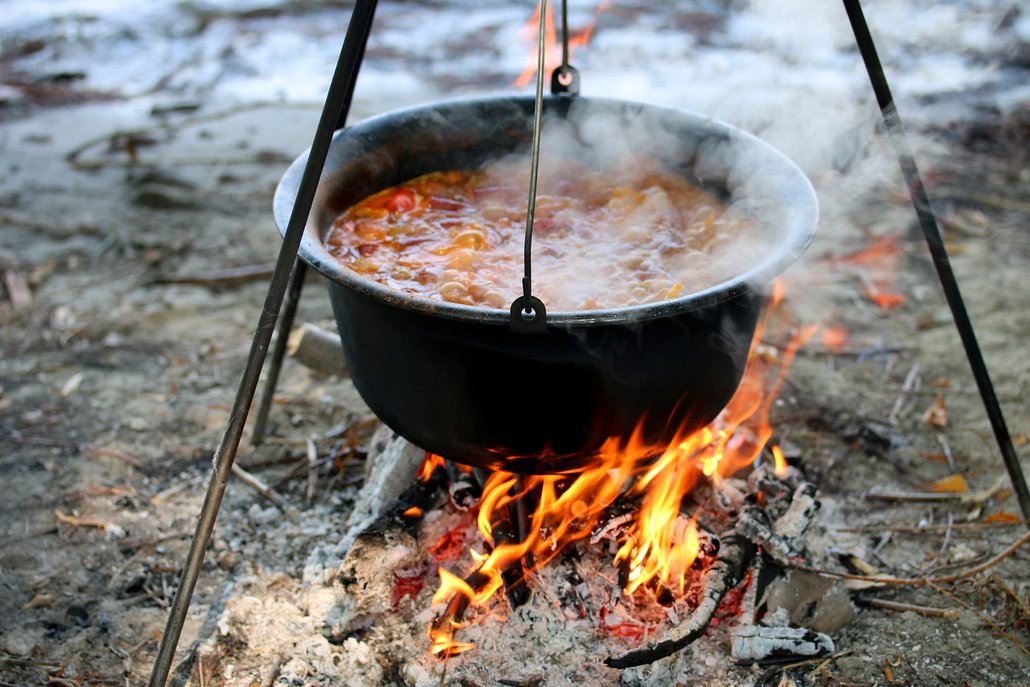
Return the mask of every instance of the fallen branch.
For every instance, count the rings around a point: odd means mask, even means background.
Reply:
[[[949,524],[917,526],[896,526],[886,525],[878,526],[844,527],[834,528],[835,531],[857,533],[880,532],[887,532],[923,534],[936,532],[989,529],[1025,525],[1030,524],[1030,520],[1018,519],[1019,520],[990,522]]]
[[[896,586],[911,586],[944,584],[957,581],[971,577],[992,567],[1010,555],[1019,548],[1030,541],[1030,532],[1027,532],[1007,548],[992,558],[979,565],[958,574],[932,578],[923,577],[919,578],[901,578],[858,575],[823,570],[801,565],[791,566],[796,569],[824,576]]]
[[[263,263],[255,265],[251,265],[215,270],[201,274],[174,276],[160,276],[151,280],[150,284],[165,285],[233,286],[250,282],[266,280],[272,276],[273,263]]]
[[[0,548],[3,548],[11,544],[28,539],[33,539],[40,536],[44,536],[57,533],[58,531],[56,527],[47,527],[21,533],[9,535],[0,539]]]
[[[907,611],[930,617],[939,617],[954,621],[959,620],[960,616],[959,612],[954,609],[944,609],[904,603],[870,597],[860,597],[857,603],[871,607],[902,612]]]
[[[101,457],[107,457],[114,458],[130,465],[145,473],[151,471],[145,463],[134,457],[114,449],[93,446],[88,450],[96,456]]]
[[[731,529],[720,538],[722,543],[719,555],[702,577],[702,600],[688,620],[672,630],[659,640],[652,640],[645,645],[618,655],[606,658],[604,662],[610,667],[620,669],[647,664],[675,653],[699,638],[705,631],[726,593],[739,584],[756,552],[756,547],[750,540]]]
[[[289,502],[258,478],[237,465],[232,465],[232,474],[239,478],[242,482],[269,500],[278,507],[285,512],[290,506]]]
[[[65,514],[59,510],[52,511],[59,522],[74,527],[91,527],[107,530],[112,524],[98,520],[87,518],[81,518]]]
[[[873,500],[889,501],[912,502],[922,503],[927,502],[955,502],[963,504],[982,504],[994,497],[1005,488],[1004,482],[1000,481],[993,486],[978,492],[896,492],[886,491],[866,492],[865,498]]]
[[[939,593],[962,606],[976,615],[998,635],[1007,639],[1011,642],[1023,653],[1030,655],[1030,650],[1017,638],[1008,632],[996,622],[980,610],[939,586],[938,584],[928,581],[928,584]]]

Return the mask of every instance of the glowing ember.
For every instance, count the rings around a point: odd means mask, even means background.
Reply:
[[[434,605],[449,602],[430,628],[432,654],[445,657],[473,648],[453,639],[467,606],[482,606],[503,586],[502,573],[512,570],[538,570],[569,545],[591,535],[609,506],[622,494],[640,498],[640,508],[620,538],[615,563],[624,573],[624,591],[627,596],[643,588],[684,591],[702,545],[695,516],[683,515],[684,501],[699,482],[715,483],[754,463],[773,433],[768,414],[799,346],[816,332],[817,327],[807,327],[793,337],[779,355],[757,355],[754,343],[741,383],[727,407],[709,427],[677,439],[655,459],[656,449],[641,441],[639,428],[629,439],[612,438],[602,447],[596,466],[574,475],[516,475],[501,471],[493,473],[484,485],[477,526],[489,549],[487,554],[470,551],[478,566],[465,580],[441,567],[441,585],[433,599]],[[516,543],[494,536],[500,522],[509,522],[508,505],[526,497],[536,504],[525,539]],[[778,471],[788,469],[781,450],[772,448]],[[755,335],[755,343],[761,339],[762,326]],[[774,301],[783,298],[777,288]]]

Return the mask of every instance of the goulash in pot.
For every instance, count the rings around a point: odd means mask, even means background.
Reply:
[[[631,306],[675,298],[707,288],[741,273],[760,252],[757,224],[734,213],[710,193],[673,174],[655,170],[627,172],[595,171],[575,164],[552,161],[541,166],[533,235],[533,292],[554,312]],[[327,238],[328,250],[343,264],[364,277],[408,294],[462,304],[505,310],[521,292],[528,172],[525,163],[496,164],[490,170],[433,172],[371,196],[346,210],[336,219]]]

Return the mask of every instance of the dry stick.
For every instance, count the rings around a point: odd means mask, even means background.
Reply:
[[[721,538],[722,544],[718,557],[705,573],[702,582],[703,595],[700,603],[687,621],[669,632],[661,639],[653,640],[642,646],[615,656],[610,656],[603,661],[610,667],[620,669],[648,664],[680,650],[701,636],[708,626],[725,594],[739,583],[756,552],[755,544],[731,530]]]
[[[908,611],[914,612],[925,616],[936,617],[941,617],[949,620],[956,621],[960,618],[959,612],[954,609],[944,609],[904,603],[870,597],[862,597],[859,601],[860,604],[866,605],[872,607],[903,612]]]
[[[981,564],[965,571],[954,575],[931,578],[899,578],[858,575],[823,570],[807,566],[798,565],[792,566],[796,569],[824,576],[851,580],[871,582],[895,586],[911,586],[941,584],[957,581],[971,577],[992,567],[1010,555],[1023,545],[1030,541],[1030,532],[1027,532],[1007,548],[992,558]]]
[[[242,266],[211,271],[203,274],[176,276],[161,276],[152,280],[151,284],[174,285],[231,286],[268,279],[272,274],[274,263],[263,263],[262,264]]]
[[[280,672],[281,666],[284,661],[284,657],[280,655],[276,657],[261,681],[260,687],[272,687]]]
[[[1025,654],[1030,654],[1030,650],[1017,639],[984,613],[938,585],[928,581],[928,583],[934,590],[977,615],[983,622],[991,627],[999,636],[1003,636],[1010,641]]]
[[[307,441],[307,475],[306,502],[309,506],[313,500],[315,494],[317,483],[317,475],[318,457],[313,438],[309,437]]]
[[[284,511],[285,511],[291,506],[286,500],[261,480],[237,465],[233,465],[231,470],[233,475],[239,478],[242,482],[256,491]]]
[[[878,526],[844,527],[834,528],[835,531],[841,532],[864,533],[887,532],[921,534],[951,530],[956,531],[989,529],[1024,525],[1030,522],[1023,519],[1011,520],[1013,521],[998,522],[962,523],[950,525],[902,526],[894,526],[886,525]]]
[[[757,685],[763,685],[777,673],[814,664],[819,664],[816,670],[838,659],[852,654],[855,650],[847,650],[827,656],[822,656],[808,659],[774,666],[768,669],[759,676],[755,683]]]
[[[119,451],[113,449],[97,447],[93,446],[88,450],[96,456],[110,457],[124,462],[144,472],[149,472],[148,466],[138,459]]]
[[[980,505],[994,497],[1005,487],[1000,479],[993,487],[977,492],[893,492],[889,491],[867,492],[864,498],[875,500],[913,502],[944,502],[951,501],[966,504],[975,504]]]
[[[907,395],[911,391],[915,384],[920,369],[918,363],[914,363],[905,379],[901,390],[901,394],[896,401],[888,417],[888,423],[891,425],[896,425],[898,421],[898,417]]]
[[[44,536],[57,533],[58,531],[57,527],[46,527],[17,534],[13,534],[0,539],[0,548],[3,548],[11,544],[28,539],[32,539],[40,536]]]

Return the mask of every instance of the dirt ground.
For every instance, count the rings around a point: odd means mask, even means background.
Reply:
[[[145,684],[210,471],[210,458],[224,428],[279,242],[270,211],[272,191],[287,163],[310,143],[319,107],[295,101],[238,103],[212,95],[200,109],[154,110],[153,99],[87,92],[51,79],[47,93],[29,90],[0,109],[0,273],[0,685]],[[796,446],[824,504],[810,540],[837,571],[855,558],[899,578],[949,574],[998,553],[1026,531],[1008,484],[986,417],[896,169],[881,163],[878,181],[854,186],[846,164],[813,179],[825,209],[819,234],[803,264],[786,275],[786,309],[794,321],[824,325],[798,356],[775,412],[777,439]],[[426,646],[383,648],[370,639],[328,643],[322,632],[328,588],[315,561],[326,542],[339,541],[364,474],[359,458],[324,462],[311,499],[305,478],[286,479],[276,489],[292,506],[281,510],[238,481],[231,482],[175,663],[176,684],[432,684],[440,679],[426,659],[404,654]],[[923,171],[1024,471],[1030,471],[1030,360],[1024,343],[1030,327],[1030,182],[1030,102],[1009,108],[966,108],[957,119],[913,113]],[[1030,548],[1024,546],[972,581],[856,593],[857,618],[833,635],[839,657],[793,671],[797,684],[1030,685]],[[320,459],[334,455],[351,439],[340,431],[369,416],[348,380],[322,377],[288,359],[271,415],[272,438],[256,449],[245,440],[237,462],[270,484],[278,482],[306,461],[309,437]],[[710,642],[719,667],[689,651],[650,670],[598,672],[598,684],[693,684],[755,685],[764,669],[732,666],[723,646]],[[959,474],[969,489],[938,502],[879,500],[871,491],[920,492]],[[324,288],[313,277],[301,305],[299,320],[333,327]],[[864,606],[869,597],[958,612],[944,617]],[[872,126],[858,161],[889,158],[889,145]],[[405,616],[415,627],[433,589],[418,594]],[[322,671],[305,674],[283,666],[304,656]],[[250,279],[224,279],[222,270],[260,266]],[[573,684],[572,678],[554,676],[534,684]],[[388,100],[356,106],[363,116]],[[947,99],[929,99],[925,107],[946,109]],[[702,30],[684,15],[684,30]]]

